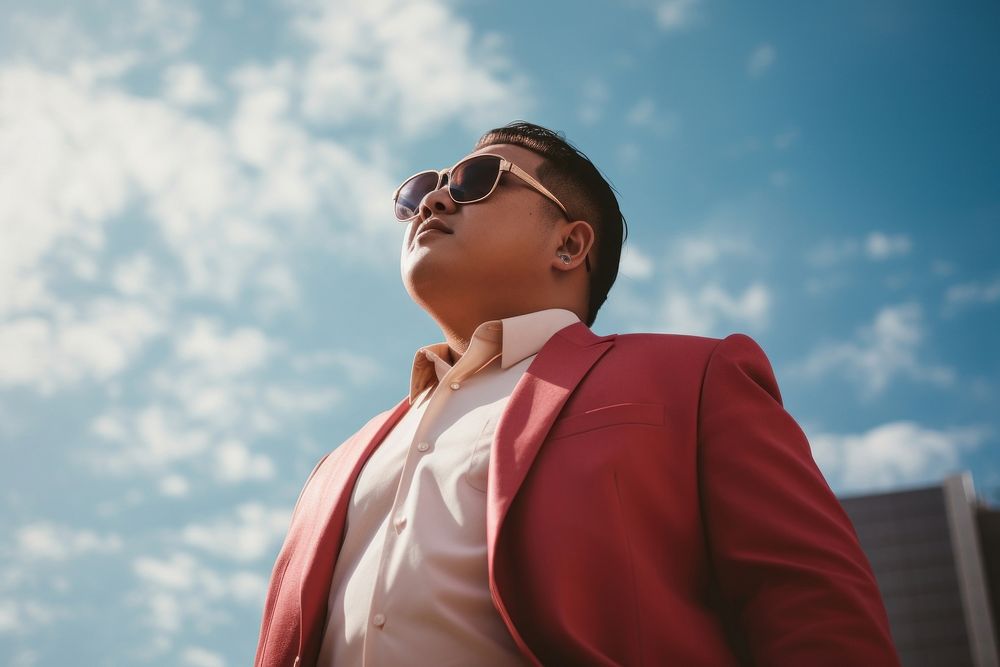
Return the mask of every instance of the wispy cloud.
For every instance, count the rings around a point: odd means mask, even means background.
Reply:
[[[976,304],[991,304],[1000,302],[1000,277],[991,281],[983,282],[974,282],[958,284],[949,287],[945,295],[946,312],[952,314],[959,309]]]
[[[772,67],[777,58],[776,49],[770,43],[763,43],[755,48],[751,53],[747,60],[747,72],[750,77],[757,78],[761,76]]]
[[[989,431],[978,427],[939,429],[929,428],[911,421],[896,421],[883,424],[863,433],[853,434],[818,433],[810,437],[813,454],[820,468],[837,492],[876,492],[907,485],[938,483],[944,476],[961,468],[962,455],[985,442]]]
[[[851,340],[821,344],[803,361],[793,366],[792,373],[814,379],[831,374],[842,375],[859,385],[865,397],[872,397],[883,392],[891,382],[898,378],[949,387],[954,381],[956,373],[950,367],[924,362],[919,355],[925,332],[922,309],[918,303],[909,302],[882,308],[870,324],[860,328]]]
[[[109,379],[127,367],[146,344],[164,331],[163,315],[150,309],[143,304],[129,300],[101,299],[79,307],[68,303],[56,309],[49,318],[29,315],[0,324],[0,385],[29,386],[44,394],[49,394],[68,385],[74,385],[87,378],[100,381]]]
[[[672,288],[666,290],[660,301],[660,325],[658,330],[666,332],[699,335],[723,334],[719,327],[748,327],[759,330],[767,327],[773,298],[770,291],[762,282],[748,285],[742,292],[730,292],[716,284],[706,285],[693,292]]]
[[[625,287],[617,294],[615,307],[633,322],[632,329],[701,335],[724,335],[737,329],[764,330],[769,325],[774,298],[769,287],[762,280],[751,280],[736,288],[725,285],[719,278],[718,269],[725,262],[753,259],[757,255],[748,239],[720,232],[716,234],[702,234],[682,237],[671,241],[668,250],[658,264],[662,268],[658,273],[662,278],[659,293],[652,297],[640,297]]]
[[[672,245],[672,262],[690,273],[702,272],[717,266],[722,261],[749,257],[753,255],[754,247],[747,238],[720,233],[685,236],[675,241]]]
[[[654,271],[654,265],[652,259],[642,251],[632,246],[626,245],[622,252],[620,260],[619,271],[621,275],[637,280],[646,280],[652,276]]]
[[[909,236],[904,234],[888,235],[881,232],[874,232],[869,234],[865,241],[865,252],[868,258],[879,261],[908,254],[911,249],[912,244]]]
[[[677,128],[679,120],[676,114],[658,110],[653,98],[645,97],[638,100],[627,112],[625,117],[626,123],[632,126],[649,130],[659,137],[665,137],[671,135]]]
[[[665,31],[676,31],[691,26],[699,17],[699,7],[702,0],[666,0],[658,5],[656,9],[656,16],[658,24]]]
[[[94,531],[85,529],[79,529],[46,521],[39,521],[21,526],[16,532],[16,546],[19,556],[27,561],[43,560],[62,561],[88,554],[105,554],[119,552],[122,547],[122,538],[115,534],[101,535]]]
[[[580,91],[581,101],[578,110],[580,121],[586,125],[592,125],[598,122],[604,114],[606,105],[610,97],[608,86],[603,80],[596,78],[590,78],[582,84]]]
[[[256,571],[228,569],[222,573],[187,552],[174,551],[165,557],[140,556],[132,560],[131,567],[139,586],[127,595],[128,606],[139,610],[141,622],[153,631],[153,638],[145,652],[151,655],[162,654],[169,650],[178,635],[184,631],[215,626],[232,617],[233,605],[255,607],[261,604],[267,581]]]
[[[362,120],[390,120],[403,134],[412,136],[451,121],[476,129],[523,115],[534,105],[527,79],[512,67],[504,54],[502,40],[497,34],[477,34],[471,25],[441,0],[416,3],[402,1],[333,3],[307,0],[294,4],[296,31],[315,49],[303,69],[303,111],[310,121],[338,126]]]
[[[70,617],[71,613],[65,608],[56,606],[46,602],[34,599],[26,599],[22,597],[18,599],[8,599],[0,598],[0,635],[7,634],[27,634],[43,626],[50,626],[56,622]]]
[[[232,516],[223,516],[211,521],[191,523],[181,530],[181,539],[185,544],[195,547],[222,559],[245,563],[256,561],[272,554],[286,532],[290,518],[290,510],[286,508],[270,508],[256,502],[247,502],[236,507]]]
[[[177,105],[185,107],[199,107],[214,104],[221,98],[220,93],[209,81],[202,67],[196,63],[188,62],[170,66],[163,72],[163,98]]]
[[[221,655],[201,647],[189,647],[182,650],[181,657],[184,665],[191,667],[225,667],[225,661]]]
[[[908,255],[914,245],[909,235],[901,233],[889,234],[877,230],[869,233],[862,238],[847,238],[836,240],[827,240],[806,251],[805,256],[806,262],[815,268],[828,268],[863,257],[874,262],[878,262]]]

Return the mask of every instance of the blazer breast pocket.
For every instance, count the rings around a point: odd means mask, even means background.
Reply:
[[[660,404],[644,403],[622,403],[590,409],[584,412],[565,416],[556,420],[548,434],[547,439],[554,439],[598,429],[623,424],[642,424],[656,426],[664,426],[664,406]]]

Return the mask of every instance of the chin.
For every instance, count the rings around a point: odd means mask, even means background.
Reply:
[[[408,262],[405,258],[401,266],[401,276],[404,287],[413,301],[427,310],[427,303],[439,300],[441,296],[451,291],[454,285],[459,284],[443,270],[441,266],[436,266],[425,257],[417,260],[411,257]]]

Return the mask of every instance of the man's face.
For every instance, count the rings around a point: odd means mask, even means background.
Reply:
[[[416,303],[435,309],[474,300],[487,301],[501,297],[508,303],[546,278],[556,253],[555,233],[546,221],[559,214],[546,198],[516,176],[504,172],[495,191],[485,200],[469,204],[457,204],[450,199],[446,186],[426,195],[415,218],[408,223],[401,251],[401,273],[405,287]],[[500,155],[522,168],[537,179],[543,157],[519,146],[500,144],[485,147],[472,154],[488,153]],[[452,233],[428,232],[416,236],[421,224],[434,217],[445,225]]]

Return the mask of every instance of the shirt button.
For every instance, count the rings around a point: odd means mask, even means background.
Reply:
[[[402,532],[406,525],[407,521],[406,517],[398,517],[394,523],[394,526],[397,533],[398,534]]]
[[[382,628],[385,624],[386,618],[383,614],[379,613],[374,615],[373,622],[376,627]]]
[[[424,441],[425,442],[419,442],[416,447],[418,451],[423,452],[429,451],[428,450],[430,446],[429,443]]]
[[[449,387],[453,390],[457,390],[461,387],[460,383],[456,382],[452,382]]]

